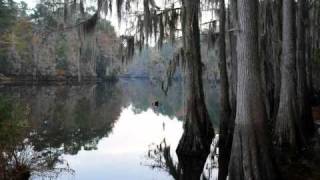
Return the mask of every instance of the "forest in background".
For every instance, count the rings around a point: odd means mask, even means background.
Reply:
[[[79,36],[77,29],[71,27],[82,19],[89,16],[90,7],[83,16],[79,16],[79,4],[75,5],[73,14],[64,19],[63,8],[52,1],[42,1],[33,9],[29,9],[25,2],[16,2],[12,0],[7,1],[1,0],[0,5],[1,10],[0,23],[0,70],[3,80],[11,81],[9,80],[47,81],[66,80],[70,81],[91,80],[102,78],[112,77],[117,74],[120,70],[117,54],[117,38],[113,27],[108,20],[100,20],[95,34],[85,40]],[[93,6],[90,11],[94,10]]]
[[[113,27],[109,21],[104,19],[100,19],[94,33],[88,38],[81,37],[78,27],[80,22],[89,18],[97,8],[93,6],[86,7],[83,15],[81,14],[80,3],[75,4],[71,4],[67,7],[62,4],[51,1],[42,1],[32,9],[28,8],[28,4],[24,2],[8,1],[2,0],[0,5],[1,10],[0,25],[1,29],[0,52],[0,64],[1,82],[11,82],[40,81],[44,82],[57,81],[64,81],[79,82],[83,80],[88,81],[111,79],[122,77],[147,78],[161,80],[165,79],[166,70],[175,50],[174,44],[169,43],[165,43],[165,48],[159,50],[155,47],[145,47],[144,50],[136,54],[133,61],[127,62],[122,58],[123,54],[119,50],[120,46],[120,42]],[[204,75],[206,79],[214,80],[218,78],[218,74],[217,61],[211,61],[216,58],[216,52],[209,50],[205,44],[202,49],[202,52],[205,65],[208,69]],[[64,17],[64,7],[69,9],[71,16],[67,18]],[[181,79],[182,73],[177,72],[175,77]],[[208,43],[204,39],[203,44]]]

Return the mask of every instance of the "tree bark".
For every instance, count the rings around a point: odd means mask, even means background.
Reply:
[[[272,34],[272,56],[273,62],[272,60],[273,65],[274,89],[273,93],[273,97],[270,102],[270,106],[272,106],[270,110],[271,114],[270,117],[272,121],[273,125],[276,118],[278,112],[280,97],[280,92],[281,80],[280,74],[281,74],[280,70],[281,50],[282,46],[281,42],[282,36],[281,38],[282,33],[281,29],[282,11],[282,0],[277,0],[279,1],[273,1],[272,4],[272,21],[273,23],[271,36]]]
[[[236,111],[236,103],[237,83],[237,55],[236,53],[237,39],[236,35],[238,27],[237,8],[237,0],[230,0],[230,16],[229,32],[230,52],[231,63],[230,74],[230,90],[229,88],[230,94],[230,103],[232,114],[232,118],[235,119]]]
[[[316,10],[316,9],[320,8],[317,5],[318,2],[314,1],[311,7],[311,1],[308,1],[307,3],[307,7],[310,7],[310,9],[308,9],[308,16],[306,20],[308,25],[307,40],[307,56],[306,63],[307,83],[307,88],[309,91],[308,95],[309,94],[313,99],[314,93],[313,83],[312,74],[312,64],[314,57],[315,43],[316,39],[314,35],[315,34],[315,30],[316,20],[314,19]]]
[[[298,0],[297,27],[297,62],[296,66],[297,70],[297,89],[298,111],[298,119],[303,131],[303,134],[310,137],[312,136],[314,130],[313,127],[313,122],[310,98],[310,96],[307,84],[306,61],[306,45],[305,41],[306,35],[306,24],[303,22],[306,18],[306,4],[306,0]]]
[[[294,0],[283,0],[283,19],[282,38],[283,36],[282,45],[282,51],[281,74],[281,80],[280,99],[279,108],[276,121],[275,134],[277,142],[282,148],[287,148],[292,152],[296,151],[298,146],[299,146],[305,141],[302,135],[301,130],[302,127],[298,124],[297,102],[296,87],[297,83],[296,78],[296,59],[295,52],[296,54],[295,33],[295,4]]]
[[[258,20],[258,0],[238,0],[238,8],[239,30],[237,44],[238,73],[237,92],[237,108],[234,133],[229,168],[229,180],[274,180],[278,178],[275,166],[271,154],[271,143],[266,128],[266,116],[265,107],[262,100],[262,89],[260,73],[260,60],[258,54]]]
[[[265,105],[266,105],[267,119],[270,120],[273,112],[273,105],[274,83],[273,70],[274,68],[273,63],[272,48],[268,48],[273,46],[272,45],[272,21],[271,0],[265,0],[260,2],[260,17],[259,22],[260,20],[259,27],[260,32],[259,41],[259,50],[261,61],[261,68],[263,71],[261,72],[262,80],[263,93]],[[270,122],[267,124],[271,124]]]
[[[184,58],[186,66],[186,105],[187,111],[184,126],[184,132],[181,138],[176,151],[177,151],[178,158],[182,168],[186,170],[195,169],[194,176],[188,178],[185,172],[183,175],[187,179],[199,179],[203,168],[203,166],[210,151],[210,147],[214,133],[209,117],[209,116],[205,102],[202,80],[202,66],[200,51],[200,40],[199,21],[198,17],[199,13],[200,0],[182,0],[182,17],[181,17],[183,33],[183,40]]]
[[[229,161],[232,142],[232,134],[233,130],[232,125],[231,109],[229,101],[229,86],[227,70],[226,59],[226,54],[225,31],[225,20],[226,22],[225,4],[224,0],[220,0],[219,5],[220,3],[220,13],[219,18],[220,22],[219,26],[220,30],[219,45],[219,58],[220,80],[221,78],[220,85],[221,85],[220,92],[220,121],[219,146],[220,150],[218,159],[219,167],[218,180],[225,180],[227,176],[228,172],[228,165]]]

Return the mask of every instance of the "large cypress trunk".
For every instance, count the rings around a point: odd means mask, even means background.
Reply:
[[[294,0],[283,0],[283,20],[282,37],[283,37],[282,46],[281,76],[280,102],[276,122],[275,133],[278,144],[284,148],[288,148],[295,151],[297,146],[302,143],[304,139],[301,135],[301,127],[298,123],[298,118],[296,97],[296,59],[295,52],[296,54],[295,33],[295,9]]]
[[[306,18],[307,12],[306,0],[298,0],[297,27],[297,62],[296,66],[297,70],[297,88],[298,110],[298,119],[302,127],[303,133],[308,136],[311,136],[313,132],[313,123],[311,106],[310,99],[310,92],[308,89],[307,83],[306,60],[306,45],[305,41],[306,35],[306,24],[304,21]]]
[[[229,180],[247,180],[251,179],[260,180],[272,180],[277,179],[276,169],[271,154],[271,142],[267,132],[265,107],[262,100],[262,89],[260,73],[261,71],[260,60],[258,56],[258,20],[258,0],[238,0],[238,8],[239,30],[237,44],[238,73],[237,92],[237,108],[234,133],[229,168]]]
[[[221,85],[220,92],[220,118],[219,149],[220,149],[218,158],[219,164],[219,171],[218,180],[225,180],[228,172],[228,165],[229,161],[232,142],[232,130],[233,132],[232,124],[231,109],[229,101],[229,86],[227,70],[226,59],[226,54],[225,31],[225,21],[226,17],[225,8],[225,4],[224,0],[220,0],[219,5],[220,3],[220,13],[219,17],[220,21],[219,27],[220,25],[219,50],[219,58],[220,80],[221,78],[220,85]]]
[[[276,118],[279,106],[281,80],[280,82],[280,69],[281,49],[281,35],[282,33],[281,29],[281,25],[282,13],[281,15],[282,9],[282,0],[277,0],[279,1],[272,1],[272,9],[271,7],[272,15],[272,34],[271,32],[272,40],[272,48],[273,78],[273,83],[274,87],[273,92],[273,98],[270,99],[270,110],[271,114],[270,115],[271,120],[274,122]]]
[[[182,18],[183,40],[184,57],[186,64],[186,112],[187,110],[184,126],[184,131],[176,151],[177,151],[178,158],[181,165],[185,172],[193,170],[195,175],[189,178],[186,172],[182,174],[186,177],[182,179],[199,179],[201,173],[208,154],[209,154],[211,142],[214,135],[214,131],[211,124],[205,103],[202,79],[202,65],[200,53],[200,42],[199,19],[198,20],[200,1],[198,0],[182,0]]]

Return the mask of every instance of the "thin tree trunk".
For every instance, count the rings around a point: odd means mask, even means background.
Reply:
[[[307,17],[305,21],[306,21],[307,25],[307,29],[306,46],[307,53],[306,62],[306,70],[307,86],[309,97],[311,98],[311,102],[312,104],[312,99],[314,95],[313,89],[312,74],[312,68],[313,50],[313,14],[313,8],[307,10]],[[310,6],[310,2],[308,0],[307,5],[308,8]]]
[[[200,40],[199,21],[198,17],[199,13],[200,0],[182,0],[182,18],[183,40],[184,58],[186,62],[186,95],[187,111],[184,126],[184,132],[181,138],[176,151],[177,151],[178,158],[184,173],[182,174],[183,179],[199,179],[203,168],[203,166],[210,151],[210,147],[214,133],[209,117],[209,116],[205,102],[202,80],[202,65],[200,53]]]
[[[80,48],[79,58],[78,56],[77,63],[77,76],[78,82],[81,82],[81,69],[80,69],[81,67],[80,63],[82,62],[80,62],[81,58],[81,50]]]
[[[317,89],[317,84],[319,83],[313,84],[314,77],[313,70],[314,61],[315,63],[320,46],[320,42],[319,40],[320,34],[319,30],[317,30],[320,25],[320,2],[318,1],[312,1],[312,6],[307,6],[310,7],[308,20],[309,20],[310,25],[309,30],[309,35],[310,41],[308,41],[308,44],[310,48],[309,57],[311,58],[307,60],[307,83],[310,94],[313,98],[314,93],[316,93]]]
[[[231,156],[229,167],[229,180],[273,180],[277,179],[276,169],[271,154],[271,143],[267,131],[265,107],[262,100],[262,89],[260,73],[261,71],[260,61],[258,53],[258,0],[238,0],[238,9],[239,29],[237,45],[238,72],[237,93],[237,109]]]
[[[220,26],[219,49],[219,64],[221,84],[220,93],[220,122],[219,145],[219,149],[220,147],[218,162],[219,160],[219,171],[218,180],[225,180],[227,176],[228,170],[228,165],[229,161],[232,142],[232,130],[229,128],[232,124],[231,110],[229,100],[229,86],[227,70],[226,59],[226,54],[225,31],[225,21],[226,17],[225,8],[225,4],[224,0],[220,0],[220,21],[219,28]]]

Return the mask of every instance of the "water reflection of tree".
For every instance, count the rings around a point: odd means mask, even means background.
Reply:
[[[57,178],[60,174],[65,173],[73,174],[74,172],[69,166],[67,162],[60,158],[62,152],[56,149],[49,149],[41,151],[42,152],[35,151],[33,146],[28,143],[30,142],[26,142],[16,146],[16,149],[7,149],[7,151],[2,151],[1,160],[0,179],[27,179],[31,176],[35,177],[48,178]]]
[[[34,143],[36,148],[40,150],[47,147],[51,147],[58,148],[63,147],[64,153],[71,154],[77,154],[82,147],[86,150],[92,150],[97,148],[97,145],[100,139],[108,136],[112,129],[115,122],[120,114],[122,103],[120,90],[114,86],[106,85],[101,85],[96,86],[66,87],[60,87],[59,90],[55,89],[50,89],[44,88],[43,91],[53,91],[55,95],[54,100],[48,101],[50,108],[42,113],[48,117],[41,121],[37,121],[33,126],[35,132],[31,139]],[[37,101],[31,105],[35,109]],[[41,101],[41,95],[38,100]],[[38,118],[42,118],[32,114]]]
[[[150,161],[151,159],[151,163],[146,165],[153,169],[158,169],[163,170],[169,173],[175,180],[180,180],[181,168],[178,162],[174,162],[173,158],[170,153],[170,146],[168,145],[167,144],[165,139],[163,139],[161,143],[159,145],[153,144],[152,145],[148,151],[147,157]]]
[[[218,155],[217,148],[218,136],[216,136],[211,147],[211,152],[208,156],[204,167],[202,166],[197,167],[197,165],[202,163],[201,159],[193,157],[194,158],[189,158],[184,160],[188,165],[184,165],[178,162],[180,161],[175,161],[170,152],[171,148],[166,142],[165,138],[158,144],[154,144],[150,145],[150,149],[148,150],[147,157],[149,163],[145,164],[149,167],[153,169],[159,169],[167,172],[172,178],[176,180],[180,180],[191,179],[192,177],[196,177],[196,179],[206,180],[209,179],[215,179],[217,176],[218,164],[217,159]],[[215,168],[216,174],[213,173]]]
[[[121,81],[115,84],[107,84],[76,86],[44,86],[28,87],[24,86],[16,87],[2,87],[1,94],[6,94],[11,96],[13,100],[25,106],[29,111],[27,120],[28,124],[26,128],[17,132],[22,133],[20,137],[16,142],[22,142],[27,137],[29,141],[28,145],[34,145],[33,152],[47,152],[45,157],[51,157],[53,163],[49,163],[54,167],[61,162],[59,158],[61,154],[77,154],[83,148],[87,150],[97,149],[97,145],[101,138],[106,137],[112,130],[114,124],[121,112],[122,107],[131,104],[138,109],[147,110],[154,99],[159,100],[160,104],[159,113],[164,114],[168,114],[173,118],[179,109],[183,109],[181,88],[179,84],[174,85],[166,98],[163,93],[159,88],[151,84],[147,81],[131,81],[125,82]],[[181,174],[182,165],[174,162],[170,154],[170,148],[163,144],[158,154],[162,154],[162,158],[166,163],[167,171],[174,177],[178,178]],[[13,143],[15,148],[20,144],[18,143]],[[17,115],[20,113],[14,112],[13,114]],[[5,143],[9,143],[6,139]],[[49,169],[45,168],[46,172]],[[13,108],[17,110],[20,108]]]
[[[144,111],[148,110],[154,101],[158,101],[160,105],[156,110],[155,108],[155,113],[163,114],[172,118],[176,117],[181,120],[185,115],[186,111],[183,102],[183,98],[184,94],[181,81],[174,81],[170,87],[167,96],[161,89],[160,85],[152,82],[148,80],[138,80],[128,80],[130,81],[122,80],[119,82],[119,86],[122,90],[125,97],[126,105],[132,104],[134,112],[138,114]],[[218,103],[219,95],[211,83],[208,82],[204,83],[204,87],[206,102],[208,106],[208,111],[215,127],[218,127],[219,122],[218,118],[219,106],[219,101]]]
[[[40,152],[34,150],[34,148],[28,138],[25,138],[29,128],[28,119],[30,116],[30,107],[17,103],[16,103],[9,98],[0,96],[0,179],[28,179],[32,175],[37,175],[43,177],[56,177],[63,172],[73,172],[62,160],[58,158],[62,153],[58,150],[47,149]],[[60,164],[60,168],[55,168],[56,164]]]
[[[125,99],[127,105],[132,104],[135,113],[140,113],[144,111],[148,110],[154,101],[159,101],[160,105],[157,109],[156,113],[164,114],[172,118],[177,116],[176,112],[177,113],[182,106],[182,94],[181,92],[182,88],[180,83],[174,83],[171,88],[167,97],[163,92],[159,84],[155,84],[148,80],[133,80],[127,81],[123,80],[119,82],[119,86],[123,89],[123,93],[126,94]]]

